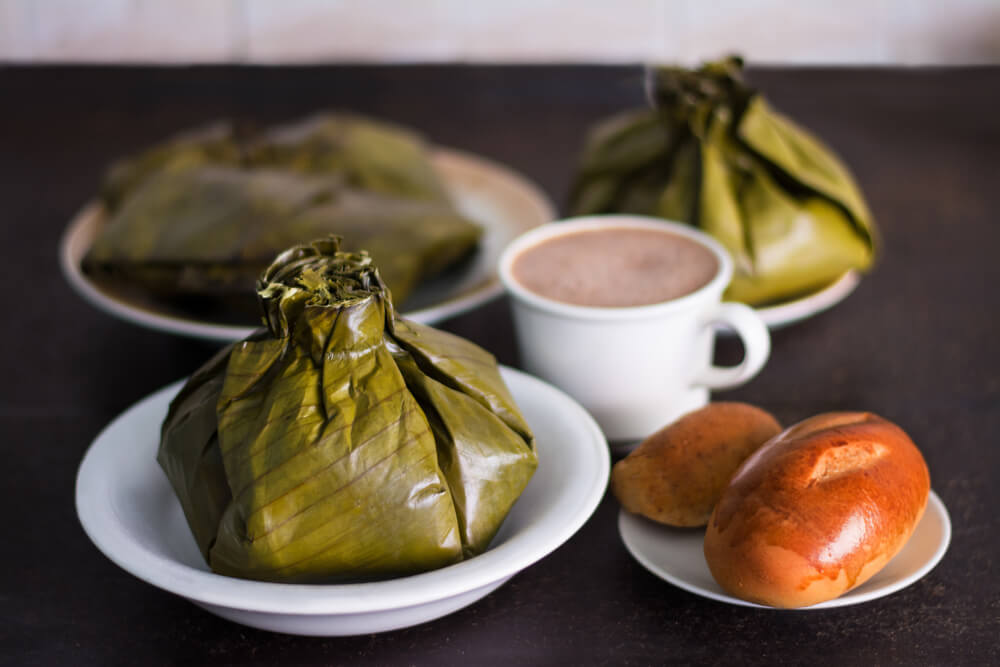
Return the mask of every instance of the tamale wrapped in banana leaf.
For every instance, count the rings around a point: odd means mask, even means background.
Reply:
[[[270,169],[239,170],[217,166],[201,166],[188,169],[155,173],[126,199],[88,251],[83,264],[91,275],[144,286],[151,293],[166,297],[193,295],[243,303],[242,310],[254,312],[253,283],[279,250],[310,239],[333,233],[345,237],[345,248],[352,250],[368,248],[383,268],[385,281],[402,302],[421,281],[455,263],[473,249],[483,230],[441,202],[401,198],[353,187],[337,180]]]
[[[368,254],[340,252],[336,237],[286,250],[263,273],[257,289],[267,328],[222,350],[190,378],[172,403],[163,424],[158,459],[178,497],[199,548],[213,570],[223,575],[280,582],[337,582],[401,576],[444,566],[483,553],[538,465],[533,438],[489,353],[457,336],[397,317],[388,291]]]
[[[355,115],[327,113],[318,115],[296,123],[272,127],[246,144],[248,166],[279,168],[288,171],[313,174],[338,174],[349,184],[358,188],[402,198],[448,203],[448,196],[428,158],[426,146],[420,137],[407,129]]]
[[[112,165],[105,176],[100,196],[109,211],[116,211],[130,194],[152,175],[161,173],[178,172],[205,165],[226,165],[236,167],[242,163],[242,150],[235,140],[233,125],[225,122],[218,122],[206,127],[182,132],[168,141],[155,146],[132,158],[119,161]]]
[[[120,160],[109,169],[102,190],[102,200],[113,212],[139,184],[152,175],[164,171],[177,171],[211,164],[245,169],[268,168],[306,174],[331,175],[357,187],[396,196],[447,203],[448,197],[428,159],[425,143],[419,135],[403,127],[349,113],[322,113],[295,122],[257,130],[227,122],[217,122],[205,127],[186,131],[133,157]]]
[[[728,299],[758,305],[785,300],[825,286],[850,269],[866,270],[875,259],[875,224],[849,171],[828,147],[792,121],[771,109],[762,95],[743,80],[741,59],[734,57],[693,70],[667,66],[648,70],[651,108],[625,112],[600,123],[589,134],[571,196],[570,208],[575,215],[617,212],[637,213],[690,223],[715,236],[734,256],[735,275],[725,295]]]
[[[418,284],[472,253],[483,229],[455,211],[419,137],[403,129],[348,114],[324,114],[293,124],[274,127],[260,132],[238,131],[225,122],[180,136],[111,168],[102,193],[109,218],[84,258],[83,269],[97,279],[144,289],[161,298],[199,299],[234,312],[255,313],[252,296],[255,279],[281,249],[332,233],[344,238],[345,249],[370,249],[398,303],[402,303]]]

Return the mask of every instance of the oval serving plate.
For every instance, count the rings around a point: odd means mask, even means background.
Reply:
[[[602,499],[608,480],[610,460],[607,444],[593,419],[573,400],[554,387],[519,371],[502,367],[502,375],[536,437],[540,466],[485,553],[457,564],[421,574],[384,581],[354,584],[318,585],[267,583],[223,576],[211,572],[201,556],[172,489],[155,461],[161,421],[182,383],[174,383],[129,408],[102,431],[86,453],[77,475],[76,502],[78,516],[88,536],[108,558],[139,579],[181,596],[219,616],[257,628],[293,634],[330,636],[364,634],[397,629],[436,619],[475,602],[564,543],[587,521]]]
[[[451,149],[434,148],[431,158],[458,210],[484,227],[484,234],[474,256],[460,266],[421,284],[407,301],[403,316],[422,323],[430,324],[469,310],[499,296],[502,290],[496,270],[499,254],[509,241],[524,231],[555,219],[555,207],[542,190],[514,170],[483,157]],[[247,337],[256,327],[227,324],[198,319],[170,305],[135,290],[125,290],[94,280],[81,270],[81,261],[105,222],[105,211],[98,202],[90,202],[74,217],[63,234],[59,251],[60,264],[65,277],[74,290],[98,309],[128,322],[163,332],[195,338],[229,342]]]

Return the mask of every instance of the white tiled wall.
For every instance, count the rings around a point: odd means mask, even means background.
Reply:
[[[446,62],[577,62],[696,61],[736,50],[756,62],[820,64],[959,64],[1000,62],[1000,0],[88,0],[0,0],[0,61],[83,62]]]

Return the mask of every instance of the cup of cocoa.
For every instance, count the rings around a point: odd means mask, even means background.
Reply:
[[[721,301],[733,274],[733,263],[727,251],[710,236],[687,225],[643,216],[615,214],[581,217],[545,224],[518,237],[505,248],[499,260],[499,276],[509,296],[522,365],[527,371],[565,390],[591,413],[615,448],[625,448],[688,412],[707,404],[711,390],[736,387],[757,375],[770,354],[769,330],[753,309],[743,304]],[[716,327],[728,328],[741,338],[744,350],[743,360],[736,366],[722,367],[712,364]]]

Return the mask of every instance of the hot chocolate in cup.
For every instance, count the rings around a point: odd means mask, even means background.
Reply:
[[[722,295],[733,274],[732,259],[715,239],[689,226],[648,217],[628,215],[605,215],[574,218],[537,227],[512,241],[500,256],[499,274],[510,299],[522,364],[527,371],[556,385],[578,400],[596,419],[608,439],[625,447],[708,402],[710,390],[737,387],[756,375],[769,357],[770,341],[766,325],[752,309],[742,304],[722,302]],[[719,325],[733,330],[743,340],[743,362],[730,368],[712,365],[715,330]]]

